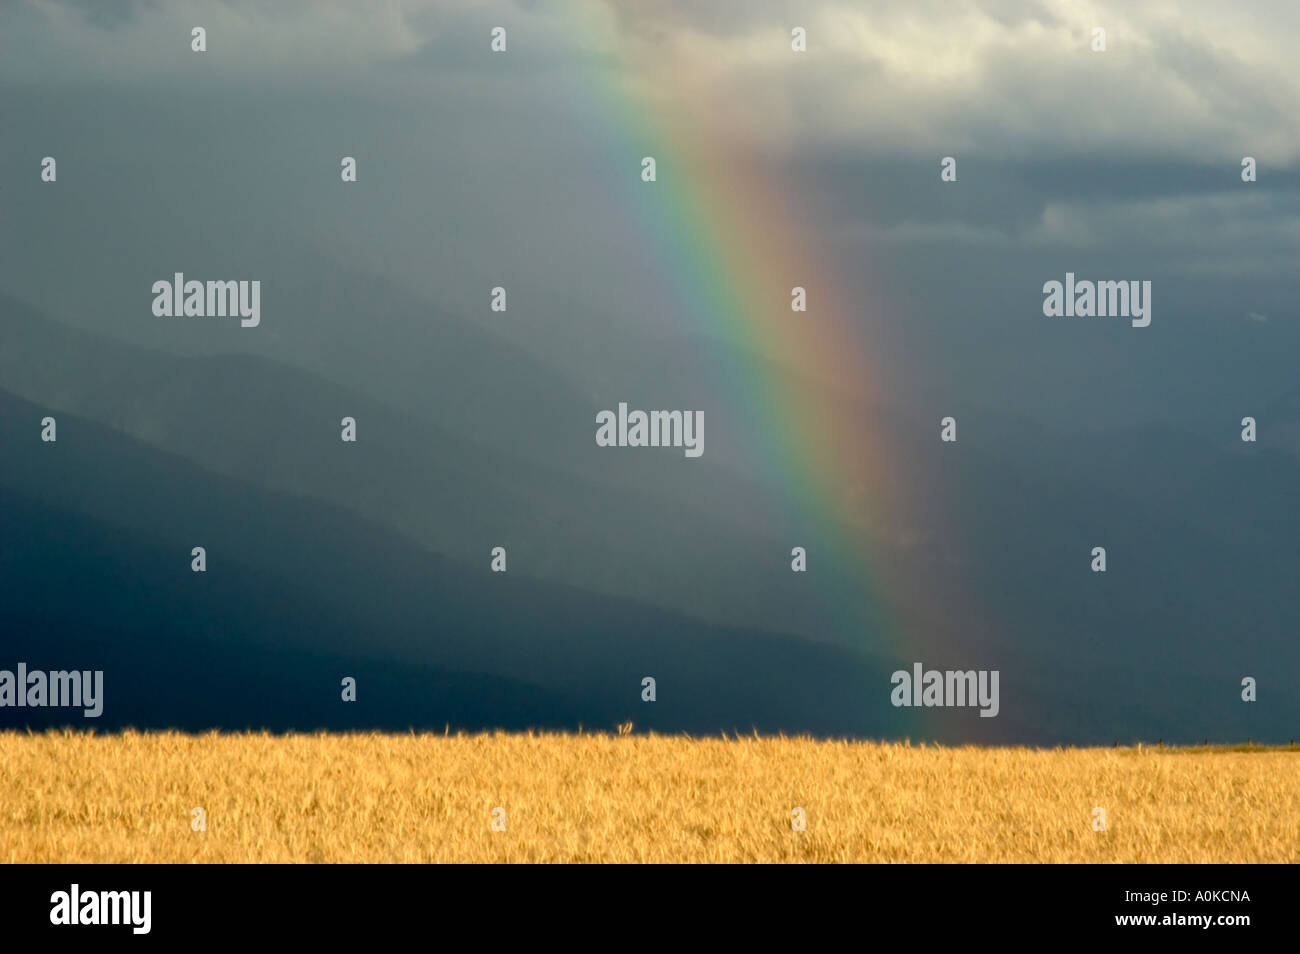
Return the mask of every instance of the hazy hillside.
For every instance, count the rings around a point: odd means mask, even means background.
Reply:
[[[714,628],[648,607],[508,574],[458,565],[335,508],[263,492],[153,451],[90,422],[63,414],[57,444],[42,444],[31,427],[41,416],[36,407],[7,395],[0,398],[0,442],[7,448],[0,561],[7,584],[0,598],[7,646],[35,668],[85,668],[102,660],[109,686],[131,686],[130,723],[164,726],[214,718],[213,724],[311,727],[338,698],[337,666],[354,659],[369,673],[386,673],[370,698],[389,697],[367,725],[511,725],[536,717],[537,724],[632,718],[648,726],[696,731],[759,728],[893,735],[901,722],[883,692],[891,666],[799,640]],[[428,666],[524,681],[563,696],[553,710],[541,705],[551,695],[530,688],[518,694],[499,681],[439,672],[420,676]],[[446,686],[466,706],[458,713],[423,697]],[[653,707],[640,702],[641,678],[655,676],[660,697]],[[208,572],[190,572],[190,548],[207,547]],[[222,708],[213,705],[212,682],[230,681]],[[287,670],[298,687],[288,696],[275,696]],[[226,658],[211,670],[202,661],[214,653]],[[131,669],[139,660],[158,680]]]
[[[511,446],[509,436],[478,424],[496,414],[480,408],[453,430],[312,373],[251,355],[179,357],[128,346],[59,325],[8,299],[0,329],[0,382],[30,401],[6,403],[6,488],[150,539],[166,537],[186,580],[189,548],[203,536],[214,564],[301,588],[300,601],[337,608],[384,658],[519,679],[570,695],[552,711],[604,718],[625,704],[610,684],[638,683],[646,654],[690,689],[677,726],[745,725],[778,711],[817,731],[882,732],[897,724],[944,738],[1072,740],[1291,738],[1300,719],[1300,700],[1282,689],[1300,675],[1294,581],[1300,574],[1300,461],[1276,449],[1235,446],[1160,426],[1104,431],[1056,431],[957,404],[959,444],[940,443],[935,408],[885,409],[867,405],[742,352],[717,361],[706,375],[696,346],[646,354],[654,373],[626,380],[624,398],[704,408],[719,461],[701,469],[677,456],[601,453],[586,424],[571,446]],[[829,472],[821,448],[794,464],[821,467],[810,475],[759,469],[745,482],[732,479],[754,452],[732,407],[728,383],[757,372],[788,390],[804,389],[830,414],[826,434],[861,434],[865,450]],[[785,676],[803,670],[809,643],[759,639],[758,632],[790,634],[943,668],[1001,669],[1006,703],[994,726],[970,721],[970,712],[899,713],[887,707],[888,669],[857,679],[825,648],[795,689]],[[249,620],[249,643],[268,649],[296,639],[301,650],[326,655],[350,652],[355,642],[325,626],[319,633]],[[507,546],[510,570],[504,578],[487,573],[489,549]],[[37,422],[58,410],[60,442],[42,445]],[[789,547],[809,546],[810,573],[789,572]],[[337,421],[346,414],[358,419],[359,443],[340,442]],[[810,523],[808,508],[829,500],[834,527]],[[1260,678],[1260,702],[1240,702],[1240,679]],[[1107,546],[1108,573],[1090,573],[1090,550]],[[564,433],[581,409],[551,407]],[[738,627],[728,637],[699,619]],[[502,725],[523,716],[506,707]]]
[[[800,629],[820,636],[821,602],[804,587],[792,585],[788,568],[793,512],[755,495],[704,460],[685,461],[679,453],[637,455],[637,463],[594,446],[594,403],[550,420],[552,429],[582,424],[580,469],[555,448],[536,460],[532,448],[492,449],[512,444],[477,417],[461,419],[458,433],[297,368],[248,355],[180,357],[130,346],[49,321],[21,303],[0,297],[0,385],[52,411],[69,410],[207,468],[271,490],[316,498],[343,506],[460,562],[486,565],[492,546],[507,546],[513,568],[521,573],[675,608],[711,619],[774,630]],[[358,443],[341,442],[339,422],[346,415],[357,420]],[[647,479],[657,469],[682,471],[675,484]],[[710,566],[708,586],[700,585],[699,567]]]

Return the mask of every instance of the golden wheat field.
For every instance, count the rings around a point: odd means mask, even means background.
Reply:
[[[19,862],[1300,862],[1300,750],[958,748],[786,738],[696,738],[632,734],[324,734],[312,735],[135,733],[101,736],[69,732],[0,733],[0,861]],[[1105,809],[1106,831],[1093,830],[1094,808]],[[193,831],[194,808],[204,809],[207,830]],[[794,831],[795,808],[804,809],[806,830]]]

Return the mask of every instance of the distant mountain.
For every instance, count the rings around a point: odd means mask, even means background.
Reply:
[[[706,410],[721,457],[712,470],[691,471],[696,461],[602,451],[585,435],[567,462],[494,448],[304,372],[252,357],[175,358],[73,333],[11,304],[0,329],[0,379],[33,400],[5,407],[5,485],[19,495],[139,533],[168,531],[169,547],[185,554],[201,534],[241,570],[306,591],[302,599],[356,619],[387,660],[521,681],[565,696],[569,712],[620,713],[625,697],[602,697],[613,670],[636,683],[644,650],[683,687],[694,708],[678,725],[729,725],[730,713],[761,713],[777,727],[817,725],[835,731],[1050,742],[1148,739],[1290,739],[1300,723],[1300,603],[1293,595],[1300,568],[1300,460],[1271,446],[1238,448],[1161,425],[1097,432],[1045,429],[958,404],[959,444],[942,445],[932,408],[874,408],[845,394],[819,393],[824,435],[863,435],[842,471],[784,474],[763,468],[733,483],[747,456],[744,433],[761,422],[731,420],[724,384],[758,374],[778,390],[827,388],[749,354],[713,354],[713,379],[691,343],[645,354],[646,372],[619,388],[628,400],[654,406],[671,394]],[[968,713],[889,709],[887,665],[861,670],[863,650],[937,668],[1001,669],[1004,700],[998,719],[970,721]],[[50,407],[61,408],[59,445],[40,445],[37,421]],[[314,654],[347,654],[351,646],[325,628],[306,642]],[[487,574],[488,547],[507,545],[511,569],[505,578]],[[337,419],[347,412],[359,418],[358,445],[338,441]],[[789,549],[809,546],[809,574],[790,573]],[[1244,676],[1260,679],[1259,702],[1240,701]],[[1089,570],[1094,545],[1107,547],[1107,573]],[[812,525],[807,512],[823,504],[832,523]],[[790,465],[822,468],[833,457],[813,455]],[[267,625],[265,642],[277,646],[287,630]],[[439,633],[434,654],[419,620]],[[46,468],[76,446],[72,465]],[[126,431],[111,434],[80,415]]]
[[[582,432],[577,462],[553,450],[540,461],[521,448],[509,453],[486,445],[502,441],[478,416],[461,420],[459,433],[295,367],[248,355],[181,357],[134,347],[50,321],[22,303],[0,297],[0,385],[52,412],[71,411],[219,473],[274,491],[310,497],[346,508],[462,563],[486,566],[492,546],[506,545],[513,572],[674,608],[708,619],[776,631],[796,630],[821,636],[819,601],[804,587],[792,585],[788,568],[793,518],[712,465],[671,452],[617,453],[595,447],[594,402],[548,422],[557,435],[579,426]],[[340,420],[346,415],[357,419],[357,444],[340,441]],[[655,471],[680,471],[674,481],[649,479]],[[700,586],[701,565],[710,566],[709,585]],[[484,441],[465,436],[478,430]]]
[[[898,735],[901,721],[884,696],[865,687],[888,685],[888,664],[800,640],[715,628],[641,605],[451,563],[336,508],[263,492],[152,451],[124,436],[70,415],[61,415],[57,443],[41,443],[32,427],[43,412],[27,402],[0,393],[0,441],[7,465],[0,477],[0,624],[6,656],[0,668],[24,661],[32,668],[104,668],[108,699],[104,724],[289,728],[441,726],[606,725],[629,718],[643,728],[700,732],[759,729],[839,734]],[[357,708],[343,711],[338,681],[347,674],[360,678]],[[0,720],[47,723],[61,714],[5,709]],[[207,573],[190,572],[190,548],[207,547]],[[641,679],[657,678],[658,701],[641,702]]]

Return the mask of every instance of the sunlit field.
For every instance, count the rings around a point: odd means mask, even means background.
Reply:
[[[765,737],[693,738],[636,734],[312,735],[133,733],[118,735],[0,733],[0,860],[11,862],[1293,862],[1300,861],[1300,749],[979,749]],[[801,808],[806,830],[794,830]]]

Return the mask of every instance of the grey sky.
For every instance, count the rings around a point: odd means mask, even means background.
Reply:
[[[513,320],[490,328],[580,378],[637,360],[636,340],[698,327],[666,282],[667,252],[641,231],[627,203],[640,159],[664,129],[707,127],[746,147],[753,162],[809,211],[838,277],[873,308],[885,301],[908,331],[880,339],[916,391],[1028,411],[1076,406],[1091,380],[1106,377],[1105,420],[1123,419],[1129,406],[1167,417],[1193,401],[1222,401],[1205,383],[1230,345],[1251,373],[1216,380],[1231,392],[1276,394],[1294,377],[1284,357],[1300,346],[1293,276],[1300,245],[1300,73],[1289,45],[1300,11],[1293,3],[901,2],[845,4],[200,3],[159,1],[121,6],[23,1],[0,8],[0,111],[5,117],[0,287],[66,319],[167,349],[277,351],[274,319],[256,337],[130,321],[152,280],[182,269],[279,278],[287,288],[312,281],[302,249],[395,283],[453,319],[483,322],[488,287],[509,286]],[[1156,280],[1156,321],[1145,334],[1109,331],[1085,354],[1070,330],[1041,324],[1040,284],[1071,270]],[[37,162],[46,154],[59,159],[59,192],[40,188]],[[358,157],[360,183],[340,189],[338,158]],[[509,54],[490,55],[487,32],[498,24],[509,29]],[[959,157],[959,183],[938,183],[938,157]],[[1259,159],[1259,182],[1240,183],[1241,156]],[[807,27],[809,53],[790,52],[790,27]],[[193,25],[208,29],[208,54],[189,51]],[[1090,52],[1092,27],[1107,28],[1107,52]]]

